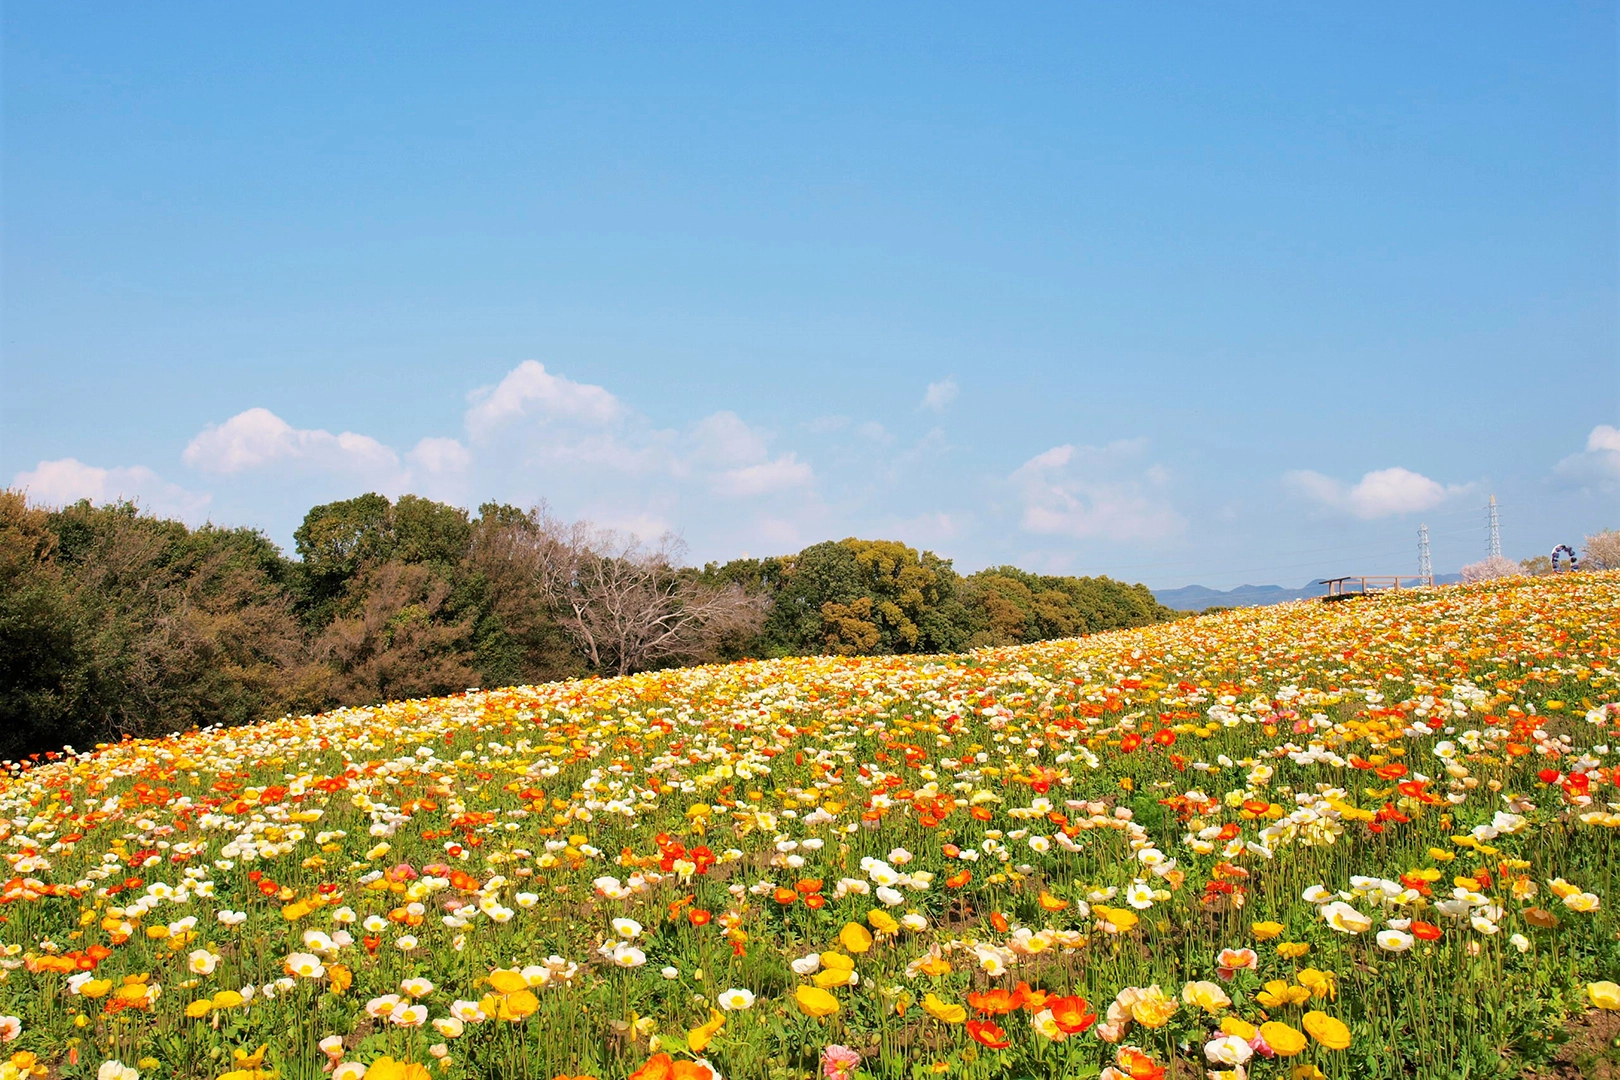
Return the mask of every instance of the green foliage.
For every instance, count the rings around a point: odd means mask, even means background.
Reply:
[[[407,494],[391,505],[385,496],[372,493],[312,508],[293,535],[305,581],[301,602],[307,621],[320,626],[331,619],[346,600],[351,606],[359,600],[350,587],[365,569],[389,561],[432,567],[440,577],[449,577],[466,556],[473,530],[465,510]]]
[[[772,608],[752,653],[758,655],[930,653],[1043,640],[1168,621],[1181,615],[1158,604],[1144,585],[1126,585],[1109,579],[1036,575],[1011,567],[997,567],[962,578],[947,559],[894,542],[851,539],[817,544],[785,558],[737,560],[704,568],[705,576],[717,582],[736,583],[771,596]]]
[[[130,503],[42,510],[10,491],[0,493],[0,758],[217,724],[234,724],[339,706],[601,673],[564,622],[548,561],[590,531],[568,531],[538,512],[487,502],[477,513],[408,494],[394,501],[374,492],[312,508],[294,534],[296,561],[253,529],[198,528],[144,514]],[[1146,589],[1101,578],[1051,577],[1002,566],[963,578],[946,558],[893,541],[849,539],[815,544],[794,555],[670,570],[674,592],[694,598],[736,588],[767,604],[766,619],[721,620],[703,640],[701,659],[836,654],[942,653],[1143,625],[1176,616],[1155,603]]]
[[[31,747],[50,743],[49,734],[67,731],[74,703],[82,693],[85,667],[81,654],[78,612],[60,570],[52,558],[58,543],[44,512],[28,508],[21,494],[0,491],[0,689],[0,751],[10,746]]]
[[[1160,605],[1144,585],[1128,585],[1105,578],[1038,575],[1004,565],[982,571],[966,579],[981,619],[970,643],[975,646],[1002,645],[1082,635],[1107,630],[1143,626],[1179,618],[1180,614]]]

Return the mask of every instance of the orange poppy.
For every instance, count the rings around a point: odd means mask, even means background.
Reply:
[[[1097,1021],[1097,1015],[1090,1008],[1085,998],[1076,995],[1051,999],[1047,1003],[1055,1023],[1065,1034],[1072,1035],[1083,1033]]]
[[[964,1026],[972,1038],[991,1049],[1004,1049],[1010,1046],[1010,1040],[1006,1031],[992,1021],[984,1020],[968,1020]]]
[[[705,1066],[693,1061],[672,1059],[668,1053],[660,1053],[652,1057],[638,1070],[630,1075],[629,1080],[713,1080],[713,1072]]]
[[[1012,993],[1015,1005],[1031,1013],[1037,1013],[1046,1007],[1050,995],[1046,991],[1038,989],[1032,989],[1027,982],[1020,981]]]
[[[997,988],[983,992],[969,992],[966,996],[967,1003],[981,1012],[991,1015],[998,1015],[1011,1012],[1020,1006],[1015,998],[1013,992],[1004,988]]]
[[[1131,1047],[1123,1047],[1116,1053],[1116,1066],[1133,1080],[1163,1080],[1166,1075],[1165,1068],[1156,1064],[1150,1055]]]

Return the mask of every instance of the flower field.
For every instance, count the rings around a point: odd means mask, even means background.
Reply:
[[[1510,1077],[1547,1058],[1570,1015],[1620,1006],[1616,831],[1620,817],[1620,574],[1583,573],[1224,613],[1136,630],[958,656],[787,659],[481,692],[115,745],[0,773],[0,1076],[378,1080],[475,1077],[670,1080],[896,1077]]]

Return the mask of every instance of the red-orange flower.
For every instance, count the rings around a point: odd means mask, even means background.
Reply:
[[[983,992],[969,992],[966,996],[967,1003],[981,1012],[991,1015],[998,1015],[1011,1012],[1018,1008],[1020,1003],[1016,1000],[1013,992],[1004,988],[997,988]]]
[[[1013,992],[1013,999],[1016,1007],[1022,1008],[1031,1013],[1036,1013],[1045,1008],[1050,996],[1046,991],[1038,989],[1032,989],[1026,981],[1020,981]]]
[[[1120,1048],[1116,1055],[1116,1066],[1133,1080],[1163,1080],[1166,1075],[1165,1068],[1155,1063],[1152,1057],[1139,1049],[1129,1046]]]
[[[672,1059],[666,1052],[652,1056],[640,1069],[630,1075],[629,1080],[713,1080],[713,1073],[709,1068],[694,1061]]]
[[[992,1021],[975,1019],[966,1021],[965,1027],[971,1037],[982,1044],[993,1049],[1004,1049],[1010,1046],[1010,1040],[1006,1031]]]
[[[1046,1003],[1057,1025],[1065,1034],[1072,1035],[1083,1033],[1097,1021],[1097,1015],[1090,1010],[1089,1004],[1085,998],[1076,995],[1051,999]]]

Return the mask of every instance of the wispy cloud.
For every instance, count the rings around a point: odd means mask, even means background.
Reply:
[[[228,475],[280,463],[297,463],[325,470],[374,475],[397,472],[400,468],[399,454],[372,437],[349,432],[336,434],[320,429],[297,429],[266,408],[257,407],[246,410],[217,425],[211,424],[192,439],[181,456],[185,464],[201,472]]]
[[[733,497],[747,497],[777,493],[809,485],[814,479],[813,469],[807,464],[798,460],[796,454],[790,452],[770,461],[724,471],[714,478],[713,487],[717,494]]]
[[[1283,474],[1285,488],[1328,509],[1360,519],[1371,520],[1431,509],[1440,505],[1448,499],[1470,490],[1471,485],[1446,485],[1400,466],[1367,472],[1357,483],[1349,485],[1312,470],[1296,470]]]
[[[14,486],[24,491],[32,502],[63,507],[84,498],[97,505],[128,499],[153,512],[174,515],[194,524],[201,521],[211,500],[210,494],[190,491],[165,479],[146,466],[101,468],[81,462],[74,458],[39,462],[34,469],[21,472],[15,477]]]
[[[527,417],[549,420],[566,420],[597,424],[609,423],[623,415],[624,407],[617,397],[601,386],[579,382],[551,373],[539,361],[527,360],[515,367],[496,386],[480,388],[469,394],[470,405],[465,416],[468,431],[475,440],[512,421]]]
[[[919,407],[937,413],[943,412],[959,395],[959,387],[953,375],[932,383],[927,386]]]
[[[1584,450],[1566,457],[1555,466],[1555,474],[1561,479],[1577,485],[1607,491],[1620,487],[1620,429],[1606,424],[1599,424],[1589,433]]]
[[[1167,539],[1184,531],[1185,522],[1162,493],[1168,474],[1158,465],[1143,467],[1139,464],[1147,446],[1145,439],[1117,441],[1101,447],[1066,444],[1053,447],[1023,463],[1008,479],[1022,500],[1021,526],[1028,532],[1082,539],[1097,537],[1118,541],[1154,541]]]

